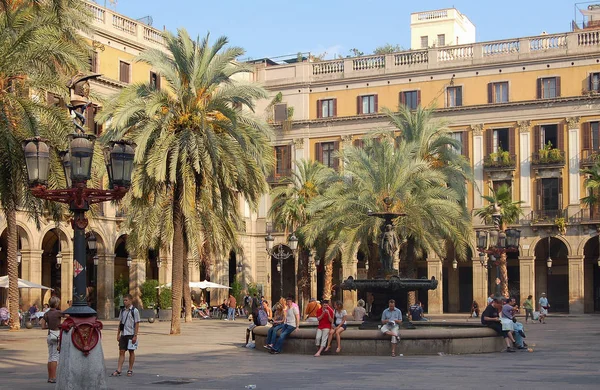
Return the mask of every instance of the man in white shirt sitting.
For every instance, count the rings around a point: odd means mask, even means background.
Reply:
[[[399,330],[399,326],[402,322],[402,314],[400,310],[395,307],[395,300],[390,298],[389,303],[389,307],[383,311],[382,318],[382,323],[381,332],[387,335],[391,335],[392,351],[392,355],[394,358],[396,349],[396,345],[400,339]]]

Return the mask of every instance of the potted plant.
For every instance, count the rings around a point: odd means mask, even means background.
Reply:
[[[143,307],[140,311],[141,318],[150,318],[156,316],[155,308],[157,304],[158,296],[158,288],[159,284],[158,280],[150,279],[144,282],[140,287],[141,297]]]
[[[122,276],[124,275],[119,275],[119,277],[114,283],[114,297],[115,317],[118,318],[123,304],[123,295],[128,294],[129,292],[129,281]]]
[[[165,287],[160,289],[159,298],[159,305],[158,316],[160,321],[170,321],[172,317],[172,292],[170,287]]]
[[[563,158],[562,154],[560,150],[556,148],[554,148],[549,150],[548,155],[549,162],[558,163],[558,162],[562,162]]]
[[[562,235],[566,234],[566,231],[567,227],[565,218],[561,217],[557,217],[559,218],[555,218],[554,223],[557,227],[560,234]]]

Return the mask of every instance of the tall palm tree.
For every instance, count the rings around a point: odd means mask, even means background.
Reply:
[[[396,231],[406,237],[414,237],[416,242],[424,248],[441,254],[446,250],[440,239],[450,239],[460,248],[466,247],[468,240],[468,222],[464,220],[463,208],[460,203],[461,198],[458,192],[446,185],[446,176],[439,170],[433,168],[431,163],[418,156],[419,145],[402,140],[396,148],[392,137],[384,137],[378,142],[366,140],[363,148],[350,147],[343,150],[340,156],[345,170],[338,181],[330,186],[324,195],[316,198],[310,208],[312,219],[302,231],[306,234],[308,243],[314,243],[322,233],[330,240],[326,255],[328,262],[339,256],[344,263],[353,258],[359,249],[374,259],[377,254],[377,242],[380,236],[382,220],[368,215],[370,211],[386,211],[385,198],[392,198],[392,204],[389,211],[407,214],[396,222]]]
[[[184,29],[179,29],[177,37],[166,31],[164,35],[167,53],[151,49],[141,54],[137,60],[149,64],[166,79],[167,88],[159,90],[147,83],[134,84],[122,90],[116,98],[107,104],[101,121],[113,120],[104,140],[126,137],[137,143],[132,197],[142,199],[160,196],[167,200],[164,204],[169,221],[161,221],[164,227],[160,234],[171,239],[173,254],[172,275],[173,313],[181,312],[183,269],[187,256],[186,249],[200,248],[205,238],[202,233],[202,224],[217,224],[213,221],[201,221],[197,210],[212,207],[224,215],[238,214],[238,196],[243,196],[254,208],[262,194],[268,190],[265,176],[272,168],[274,159],[270,143],[271,129],[266,123],[253,114],[255,100],[267,97],[266,91],[257,85],[241,81],[238,75],[252,71],[250,67],[234,60],[244,53],[240,47],[226,47],[227,39],[223,37],[210,44],[208,35],[203,39],[192,40]],[[180,334],[180,320],[178,315],[173,315],[170,334]]]
[[[275,222],[276,226],[282,227],[285,231],[285,236],[290,232],[296,232],[298,228],[308,223],[309,219],[308,209],[311,202],[318,196],[324,193],[328,184],[332,181],[335,176],[335,172],[318,161],[311,161],[302,159],[296,162],[297,170],[293,170],[289,176],[284,178],[279,184],[271,190],[271,196],[273,201],[268,213],[270,218]],[[307,248],[304,235],[298,230],[299,248]],[[296,278],[304,272],[296,270]]]
[[[512,188],[506,184],[502,184],[498,189],[489,188],[491,194],[482,196],[489,204],[485,207],[476,211],[476,215],[482,218],[487,223],[491,223],[497,208],[499,207],[502,220],[502,226],[500,228],[504,230],[507,225],[516,223],[523,214],[521,206],[525,202],[512,200]],[[501,280],[501,292],[503,296],[509,296],[507,265],[507,257],[506,253],[502,253],[498,262],[500,268]]]
[[[597,207],[599,203],[600,199],[600,161],[594,165],[588,168],[582,169],[580,171],[581,174],[585,175],[584,185],[586,189],[588,194],[581,199],[583,203],[587,205],[590,209]]]
[[[63,149],[66,141],[66,134],[73,130],[66,114],[57,108],[46,106],[44,96],[47,90],[66,97],[67,93],[65,86],[68,78],[87,65],[87,50],[84,40],[78,35],[77,27],[86,28],[84,4],[76,0],[27,1],[7,0],[0,2],[0,162],[3,168],[0,172],[0,202],[7,219],[7,250],[9,283],[10,329],[19,330],[18,313],[19,292],[17,287],[18,271],[17,257],[18,239],[16,212],[20,209],[27,211],[36,219],[43,206],[42,202],[33,198],[27,189],[27,177],[21,143],[24,139],[34,136],[42,136],[48,139],[52,145]],[[55,186],[61,180],[54,176],[50,177],[50,187]],[[59,165],[58,156],[53,155],[53,167]]]

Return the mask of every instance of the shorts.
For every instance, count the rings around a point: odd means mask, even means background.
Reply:
[[[50,330],[47,337],[48,351],[48,362],[58,362],[59,358],[58,343],[60,335],[60,331],[56,331]]]
[[[382,333],[392,332],[393,334],[391,341],[394,344],[396,344],[398,340],[397,339],[399,336],[399,326],[393,326],[389,324],[384,324],[380,329]]]
[[[509,337],[508,336],[508,331],[504,331],[502,328],[502,324],[498,322],[492,322],[487,324],[486,325],[486,326],[494,330],[500,335],[505,338]]]
[[[340,326],[345,330],[347,329],[347,324],[343,324],[343,325]],[[337,327],[337,326],[338,325],[334,326]]]
[[[323,329],[317,329],[315,343],[318,346],[324,347],[327,345],[328,337],[329,333],[331,329],[330,328],[327,328]]]
[[[128,344],[129,340],[132,340],[134,336],[132,335],[121,335],[119,341],[119,350],[122,351],[128,350]]]

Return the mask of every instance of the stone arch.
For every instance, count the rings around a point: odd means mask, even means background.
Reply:
[[[588,236],[584,236],[584,238],[580,240],[577,251],[577,255],[585,255],[585,248],[588,243],[593,239],[598,239],[598,236],[600,236],[600,232],[599,234],[596,234]]]
[[[564,236],[560,235],[554,235],[550,237],[557,239],[560,241],[564,244],[567,249],[567,256],[571,256],[573,253],[572,248],[568,240],[565,239]],[[535,256],[535,250],[536,246],[540,243],[541,240],[547,240],[549,236],[544,236],[542,237],[538,236],[535,241],[532,242],[530,246],[528,255],[531,256]]]
[[[60,241],[61,250],[64,252],[72,252],[72,240],[68,237],[72,237],[72,234],[67,234],[67,232],[63,225],[59,225],[58,230],[60,231],[61,243]],[[54,224],[49,224],[39,231],[39,236],[40,240],[37,246],[38,250],[44,250],[44,238],[47,234],[49,232],[57,228]]]
[[[536,241],[534,249],[535,281],[535,296],[539,297],[541,293],[545,292],[555,312],[568,312],[569,310],[569,249],[564,239],[558,236],[547,236]],[[553,259],[551,263],[547,261],[549,258]]]

